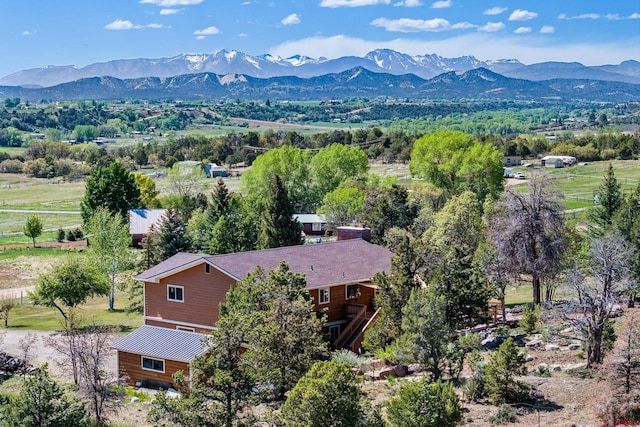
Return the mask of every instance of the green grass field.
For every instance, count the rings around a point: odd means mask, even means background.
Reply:
[[[123,292],[117,292],[115,300],[115,311],[109,311],[107,297],[98,297],[90,299],[87,303],[78,308],[76,316],[80,324],[95,323],[103,325],[114,326],[119,332],[128,332],[142,325],[142,314],[127,313],[125,309],[128,303],[128,295]],[[25,298],[24,302],[10,311],[9,329],[20,330],[29,330],[52,331],[61,330],[61,315],[56,309],[40,306],[35,306]]]

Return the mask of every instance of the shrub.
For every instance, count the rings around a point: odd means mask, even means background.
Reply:
[[[387,416],[393,426],[405,427],[449,427],[457,424],[462,420],[462,416],[459,399],[451,383],[444,383],[440,381],[430,384],[426,380],[423,379],[407,383],[401,387],[397,396],[389,402],[387,409]]]
[[[501,404],[496,413],[489,418],[490,422],[497,424],[503,424],[514,423],[517,421],[518,417],[516,410],[507,404]]]
[[[82,230],[80,228],[76,228],[73,232],[76,240],[80,240],[84,238],[84,234]]]
[[[74,241],[76,241],[76,239],[75,235],[73,231],[69,230],[66,234],[66,239],[71,242]]]
[[[61,228],[57,230],[56,238],[57,242],[63,242],[65,238],[65,231]]]
[[[8,159],[0,162],[0,173],[23,173],[23,164],[20,160],[14,159]]]
[[[527,334],[531,334],[537,332],[539,324],[541,320],[540,312],[538,308],[532,304],[528,304],[522,314],[519,324],[520,328]]]

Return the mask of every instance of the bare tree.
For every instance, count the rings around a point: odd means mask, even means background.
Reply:
[[[37,335],[29,331],[23,338],[19,340],[19,344],[20,352],[21,357],[24,362],[25,366],[28,366],[31,359],[32,348],[36,343],[38,339]]]
[[[611,420],[620,419],[631,419],[630,414],[640,413],[640,331],[639,316],[635,313],[629,315],[624,324],[613,352],[606,358],[604,364],[607,380],[607,391],[600,400],[601,405],[600,410],[604,416]]]
[[[577,266],[567,273],[567,285],[574,298],[562,310],[562,317],[575,328],[585,342],[587,357],[587,368],[602,362],[602,347],[603,333],[608,320],[612,318],[620,306],[621,299],[627,295],[631,284],[629,262],[631,258],[632,252],[624,238],[619,235],[608,234],[592,240],[588,256],[581,268]]]
[[[519,278],[521,274],[527,274],[531,276],[533,288],[533,303],[540,303],[542,283],[555,275],[560,268],[563,255],[567,247],[565,226],[559,201],[561,194],[550,190],[550,179],[540,175],[533,175],[529,183],[528,192],[520,192],[508,186],[492,217],[489,218],[489,229],[490,237],[496,247],[499,259],[504,261],[503,267],[513,278]]]
[[[71,373],[73,377],[74,384],[78,386],[80,382],[80,376],[78,364],[78,350],[79,346],[77,342],[78,336],[81,332],[77,327],[71,327],[71,322],[63,320],[63,332],[58,336],[45,338],[45,343],[51,347],[64,357],[56,360],[59,366]]]
[[[114,332],[113,328],[93,324],[87,327],[77,335],[75,342],[77,346],[76,352],[78,359],[79,377],[80,375],[79,393],[88,401],[96,422],[99,424],[104,422],[106,413],[118,409],[118,393],[112,387],[118,380],[117,376],[109,373],[106,367]]]

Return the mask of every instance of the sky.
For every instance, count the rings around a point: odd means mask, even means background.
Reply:
[[[193,54],[212,53],[222,49],[239,51],[252,55],[270,54],[285,57],[296,55],[333,58],[349,55],[362,56],[375,49],[387,48],[414,55],[436,54],[448,58],[471,55],[481,60],[515,58],[526,64],[550,61],[579,62],[585,65],[617,64],[628,59],[640,60],[640,0],[295,0],[278,1],[274,0],[0,0],[0,77],[24,69],[66,65],[86,66],[92,63],[120,59],[170,57],[184,53]]]

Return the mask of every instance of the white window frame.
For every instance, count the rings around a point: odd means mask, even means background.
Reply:
[[[193,327],[189,327],[177,325],[176,328],[176,330],[191,332],[195,332],[195,329]]]
[[[184,286],[177,285],[173,285],[169,284],[168,286],[167,284],[167,300],[173,302],[177,302],[184,303]],[[170,298],[170,289],[172,288],[181,290],[181,293],[182,299],[174,299]],[[175,295],[175,290],[174,293]]]
[[[152,357],[141,356],[141,367],[143,370],[162,373],[165,373],[165,360],[163,359],[152,358]],[[145,367],[144,364],[145,359],[152,361],[152,366],[154,361],[155,362],[161,362],[162,364],[162,370],[154,369]]]
[[[351,284],[347,284],[345,287],[345,299],[348,300],[356,300],[360,298],[362,292],[360,288],[360,284],[358,283],[353,283]],[[350,298],[348,292],[349,286],[354,287],[352,286],[357,286],[357,289],[356,296]]]
[[[330,288],[320,288],[318,291],[318,303],[321,304],[329,304],[330,302]],[[324,296],[326,290],[326,298],[323,298],[323,294]]]
[[[315,232],[323,231],[322,230],[322,223],[312,223],[311,226],[311,230]]]

